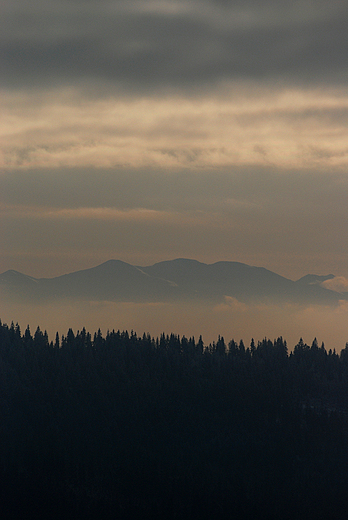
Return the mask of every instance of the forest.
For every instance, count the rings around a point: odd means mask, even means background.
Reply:
[[[327,519],[345,519],[348,503],[348,344],[339,354],[314,340],[309,346],[301,339],[290,351],[283,337],[272,340],[266,338],[248,345],[219,337],[216,342],[206,345],[199,339],[163,334],[157,338],[125,331],[98,332],[92,335],[84,329],[75,333],[70,328],[66,335],[51,340],[39,327],[33,334],[29,328],[22,332],[19,325],[0,323],[0,497],[2,518],[127,519],[137,518],[166,519]]]

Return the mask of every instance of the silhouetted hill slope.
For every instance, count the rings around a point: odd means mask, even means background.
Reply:
[[[335,278],[336,277],[332,274],[322,276],[313,274],[308,274],[296,281],[297,284],[306,285],[318,285],[325,281]]]
[[[171,261],[161,262],[148,267],[140,268],[151,276],[156,276],[173,282],[181,288],[185,287],[190,293],[192,297],[207,299],[228,296],[234,297],[242,301],[261,300],[282,300],[295,301],[301,303],[311,303],[326,304],[335,303],[339,300],[337,293],[318,286],[312,286],[308,283],[302,283],[295,282],[262,267],[256,267],[237,262],[223,261],[208,265],[193,260],[183,259],[178,259]]]
[[[274,302],[287,301],[299,303],[326,304],[336,304],[343,296],[339,293],[324,288],[319,285],[323,280],[330,279],[333,275],[324,276],[308,275],[295,282],[261,267],[255,267],[237,262],[219,262],[212,264],[205,264],[191,259],[176,259],[144,267],[134,266],[118,260],[110,260],[98,266],[52,278],[42,278],[38,279],[10,270],[0,275],[0,294],[2,298],[19,299],[38,301],[67,299],[72,300],[100,300],[132,302],[198,301],[223,301],[226,296],[235,298],[244,302]]]
[[[9,271],[0,275],[0,286],[9,294],[19,296],[21,290],[23,296],[32,298],[36,300],[45,299],[72,299],[95,300],[126,301],[157,301],[168,298],[173,288],[169,282],[149,276],[138,268],[118,260],[110,260],[98,266],[49,279],[34,279],[24,275],[16,276],[15,281],[8,275]]]
[[[8,270],[0,275],[0,284],[9,286],[14,287],[22,287],[23,285],[27,285],[32,286],[38,282],[38,280],[32,277],[23,274],[17,271],[13,270]]]
[[[0,299],[25,299],[35,294],[39,291],[39,280],[29,276],[23,274],[17,271],[13,270],[8,270],[0,275]]]

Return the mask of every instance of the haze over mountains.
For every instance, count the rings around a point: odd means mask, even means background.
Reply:
[[[188,258],[161,262],[147,267],[134,266],[119,260],[110,260],[98,266],[52,278],[34,278],[13,270],[6,271],[0,275],[0,297],[15,301],[38,302],[68,300],[126,302],[202,302],[206,301],[223,302],[229,297],[245,303],[256,302],[289,302],[303,304],[335,305],[341,300],[348,300],[348,294],[327,289],[320,284],[334,278],[333,274],[322,276],[309,274],[296,281],[288,279],[264,268],[250,266],[242,263],[223,261],[208,265]]]

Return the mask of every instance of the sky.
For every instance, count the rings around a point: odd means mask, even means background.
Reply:
[[[341,0],[276,0],[155,0],[29,0],[3,0],[1,10],[0,92],[1,108],[0,133],[0,273],[11,268],[35,277],[50,277],[93,266],[113,257],[140,266],[178,257],[193,258],[208,263],[227,260],[262,266],[295,280],[308,273],[330,274],[348,278],[348,168],[348,31],[348,2]]]

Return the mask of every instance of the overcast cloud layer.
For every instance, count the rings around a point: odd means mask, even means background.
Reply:
[[[285,81],[294,84],[346,84],[346,59],[348,48],[348,8],[345,0],[301,0],[294,2],[279,0],[251,1],[161,0],[75,1],[39,0],[11,2],[4,0],[2,10],[1,44],[5,69],[5,85],[17,88],[29,86],[75,85],[81,81],[95,80],[142,92],[163,87],[184,89],[215,84],[221,80],[246,79],[269,81]]]
[[[0,272],[12,268],[34,276],[53,276],[92,266],[114,257],[139,266],[177,257],[190,257],[206,262],[233,260],[266,267],[295,280],[310,272],[348,278],[348,137],[348,31],[348,3],[340,0],[296,1],[125,0],[115,1],[4,0],[1,9],[0,50],[1,69],[0,86],[1,115],[0,128]]]

